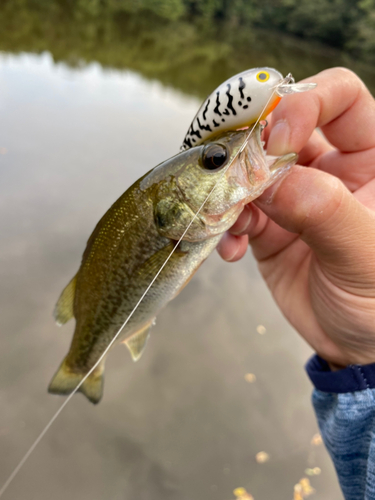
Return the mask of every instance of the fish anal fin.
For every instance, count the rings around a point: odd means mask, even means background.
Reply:
[[[63,395],[68,395],[72,393],[85,376],[87,374],[76,372],[70,369],[65,359],[54,376],[48,388],[48,393]],[[96,404],[102,399],[104,380],[104,364],[102,361],[98,366],[87,378],[80,387],[78,391],[84,394],[91,403]]]
[[[131,355],[134,362],[138,361],[142,355],[146,346],[150,333],[150,329],[153,323],[153,320],[140,330],[135,333],[130,337],[123,341],[123,342],[129,350]]]
[[[76,285],[77,275],[75,275],[62,292],[55,307],[54,312],[54,316],[56,323],[60,326],[68,322],[74,315],[73,305],[74,301]]]

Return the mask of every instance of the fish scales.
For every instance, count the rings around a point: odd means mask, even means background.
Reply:
[[[159,235],[153,223],[153,207],[150,197],[139,196],[139,181],[112,208],[99,223],[100,229],[92,247],[86,250],[87,259],[83,258],[83,264],[78,274],[74,311],[77,322],[77,333],[74,337],[72,347],[67,359],[71,366],[85,371],[92,366],[119,329],[158,270],[151,264],[149,259],[157,254],[159,258],[155,259],[159,268],[171,251],[171,243],[169,239]],[[193,254],[178,252],[142,302],[129,322],[127,330],[131,330],[136,325],[146,323],[150,318],[145,314],[151,308],[159,309],[175,292],[175,287],[180,285],[176,279],[174,265],[175,261],[184,266],[185,272],[191,272],[191,266],[195,262]],[[116,229],[121,231],[122,237],[113,246],[113,239]]]

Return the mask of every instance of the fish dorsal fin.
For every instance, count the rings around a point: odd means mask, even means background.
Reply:
[[[150,333],[150,329],[153,323],[149,324],[143,329],[134,334],[123,342],[129,350],[131,354],[133,361],[138,361],[143,353],[147,343]]]
[[[77,275],[75,275],[62,292],[55,307],[54,312],[54,317],[58,325],[60,326],[64,324],[70,320],[74,316],[73,305],[74,300],[76,285]]]

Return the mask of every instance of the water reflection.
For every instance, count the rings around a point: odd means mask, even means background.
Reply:
[[[310,402],[311,387],[301,367],[310,352],[275,307],[250,255],[235,266],[222,263],[214,254],[177,299],[162,311],[141,362],[133,364],[126,349],[114,348],[106,367],[106,388],[103,402],[95,408],[78,395],[52,428],[4,498],[83,499],[109,498],[229,500],[235,488],[243,488],[257,500],[292,498],[294,486],[308,469],[321,468],[321,475],[309,478],[321,500],[341,499],[332,465],[322,446],[312,446],[311,440],[317,429]],[[132,68],[140,71],[104,69],[97,62],[73,69],[64,64],[55,64],[52,59],[69,60],[71,52],[56,48],[45,39],[38,45],[53,52],[36,55],[2,55],[0,59],[0,209],[0,327],[2,342],[0,357],[0,479],[2,483],[62,400],[46,394],[47,383],[69,344],[73,324],[58,330],[50,316],[59,292],[77,268],[87,238],[102,213],[139,175],[176,152],[201,99],[186,96],[182,90],[200,95],[212,89],[226,75],[255,64],[255,50],[238,53],[233,60],[225,50],[201,48],[202,58],[182,52],[151,63],[154,48],[144,48],[145,59],[138,61],[129,40],[122,40],[108,52],[106,47],[92,49],[90,58],[112,66]],[[301,49],[280,47],[268,54],[264,38],[257,47],[263,63],[303,76],[328,63],[325,55],[305,60],[299,69],[293,55]],[[66,48],[75,49],[78,60],[88,54],[75,42],[73,26],[71,39],[65,39]],[[257,461],[260,452],[267,453],[267,461]],[[29,50],[36,50],[35,40],[30,38]],[[135,60],[126,59],[127,49]],[[17,49],[27,50],[24,41]]]
[[[236,27],[220,22],[198,22],[194,24],[182,21],[170,22],[147,11],[137,14],[129,12],[118,3],[80,2],[75,3],[52,1],[35,6],[27,5],[21,0],[0,4],[0,50],[11,52],[29,51],[38,53],[48,49],[56,62],[64,62],[73,67],[78,67],[93,62],[99,62],[103,67],[134,70],[149,79],[156,79],[164,84],[181,90],[185,93],[203,98],[225,79],[250,67],[266,66],[275,67],[284,74],[292,72],[297,80],[318,72],[328,67],[343,65],[355,70],[364,80],[371,90],[375,90],[375,69],[367,64],[359,63],[336,50],[277,33],[256,30],[244,26]]]
[[[78,395],[59,419],[9,491],[9,498],[27,498],[31,489],[38,498],[97,498],[212,499],[231,498],[232,490],[242,484],[257,499],[288,498],[306,467],[319,466],[324,473],[314,481],[321,498],[339,497],[331,464],[322,447],[312,451],[309,441],[317,429],[309,402],[310,386],[301,368],[309,352],[276,310],[250,256],[238,265],[225,265],[214,255],[177,299],[160,316],[143,359],[134,366],[126,349],[114,349],[107,366],[106,393],[103,402],[95,409]],[[61,330],[54,325],[51,314],[55,300],[68,277],[75,272],[86,240],[98,218],[127,186],[153,165],[176,152],[198,102],[131,72],[102,71],[97,64],[78,71],[53,63],[48,53],[40,56],[5,56],[0,59],[2,98],[1,147],[7,150],[1,157],[0,201],[1,205],[1,315],[2,348],[0,356],[1,383],[1,479],[5,477],[61,401],[46,394],[48,380],[69,343],[72,324]],[[258,465],[255,454],[265,449],[271,458],[267,463]],[[256,374],[256,382],[249,385],[244,376],[249,372]]]

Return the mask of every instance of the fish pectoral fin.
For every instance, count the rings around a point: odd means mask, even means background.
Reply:
[[[48,390],[49,393],[63,395],[67,395],[73,392],[86,375],[86,373],[78,373],[70,369],[65,359],[51,381]],[[97,404],[102,399],[104,380],[104,362],[102,361],[98,366],[85,380],[78,390],[80,392],[84,394],[93,404]]]
[[[54,316],[56,323],[60,326],[68,322],[74,315],[73,306],[75,294],[76,286],[77,275],[75,275],[62,292],[55,307],[54,312]]]
[[[148,324],[141,330],[132,335],[131,337],[122,342],[126,345],[130,352],[133,360],[135,362],[139,360],[143,353],[150,335],[150,329],[153,323],[153,322]]]

